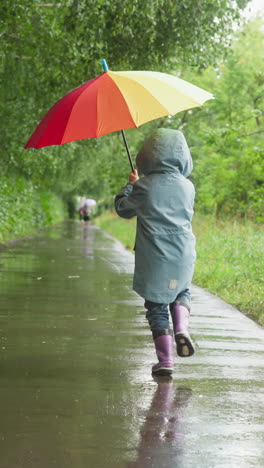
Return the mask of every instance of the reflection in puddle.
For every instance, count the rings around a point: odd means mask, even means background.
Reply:
[[[73,221],[40,233],[26,243],[22,242],[0,252],[0,343],[1,361],[0,411],[1,417],[0,444],[0,468],[98,468],[161,468],[214,467],[243,468],[264,466],[263,439],[263,369],[264,331],[245,316],[200,288],[193,286],[194,296],[191,329],[201,346],[193,359],[176,360],[174,381],[160,377],[154,382],[149,372],[155,358],[152,340],[146,323],[143,301],[131,291],[134,256],[110,237],[91,224],[86,226]]]
[[[84,225],[83,230],[83,241],[85,241],[83,247],[83,251],[85,258],[89,260],[93,260],[94,256],[93,248],[94,242],[94,229],[96,228],[88,223]]]
[[[154,467],[159,468],[163,467],[172,468],[183,466],[186,425],[187,416],[186,413],[186,408],[190,400],[193,391],[187,387],[178,387],[175,391],[172,378],[158,376],[154,378],[157,383],[157,388],[155,393],[144,423],[140,431],[140,440],[137,452],[137,460],[128,464],[128,468],[141,468]]]

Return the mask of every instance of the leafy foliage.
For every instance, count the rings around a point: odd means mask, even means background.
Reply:
[[[183,129],[191,146],[195,162],[194,180],[197,190],[197,206],[200,210],[216,214],[249,215],[261,221],[263,193],[263,163],[261,123],[263,116],[263,70],[262,66],[263,34],[255,24],[249,25],[238,35],[232,53],[219,63],[231,41],[230,33],[234,20],[248,1],[212,0],[187,0],[106,1],[71,0],[57,3],[33,2],[29,0],[2,1],[0,7],[1,92],[0,106],[1,118],[0,167],[9,178],[19,175],[37,191],[51,191],[69,200],[74,194],[85,194],[100,199],[111,199],[126,179],[129,168],[122,140],[119,134],[113,134],[97,140],[82,141],[58,147],[48,147],[37,151],[21,149],[39,121],[54,102],[71,89],[101,72],[101,58],[105,57],[112,69],[152,69],[171,72],[217,94],[216,102],[207,103],[202,110],[196,110],[180,114],[173,119],[165,118],[146,124],[139,129],[126,131],[132,156],[136,154],[147,134],[156,126],[169,126]],[[210,63],[215,65],[202,71]]]
[[[47,191],[37,191],[32,183],[21,177],[10,178],[1,174],[0,179],[0,242],[4,242],[13,238],[25,235],[37,228],[42,228],[56,223],[65,219],[67,211],[66,206],[62,201],[51,192]]]
[[[96,72],[95,65],[103,55],[115,69],[126,67],[138,68],[161,67],[168,66],[168,59],[178,63],[190,63],[201,66],[215,60],[215,56],[229,43],[228,35],[232,29],[232,21],[239,18],[239,9],[245,6],[247,1],[232,2],[228,0],[215,1],[201,0],[194,2],[190,0],[180,0],[176,2],[172,0],[130,0],[102,1],[91,2],[87,0],[73,0],[70,5],[68,14],[65,19],[65,25],[72,54],[70,58],[78,60],[80,55],[83,59],[83,66]],[[87,41],[87,31],[89,31],[89,41]]]
[[[214,215],[248,216],[259,221],[263,221],[264,188],[264,134],[263,125],[264,103],[264,67],[263,62],[264,36],[262,26],[262,21],[258,21],[247,24],[242,31],[237,34],[232,53],[217,69],[210,68],[197,77],[189,76],[193,82],[199,81],[200,86],[215,90],[216,100],[209,103],[204,107],[203,111],[195,110],[187,114],[183,127],[190,143],[195,163],[195,169],[193,175],[194,181],[197,191],[197,209]]]
[[[216,57],[222,54],[229,42],[229,33],[232,27],[232,21],[239,16],[239,9],[244,7],[248,0],[218,0],[214,2],[210,0],[180,0],[176,2],[172,0],[112,0],[70,0],[66,2],[43,3],[30,0],[2,0],[0,7],[0,20],[1,30],[0,41],[1,59],[0,63],[1,83],[1,128],[0,159],[3,170],[16,171],[39,179],[39,183],[48,185],[53,184],[54,177],[49,177],[60,164],[62,153],[55,148],[50,148],[48,152],[40,152],[36,155],[29,155],[21,149],[40,120],[53,103],[67,92],[101,72],[101,58],[106,57],[111,69],[133,69],[142,68],[146,69],[169,70],[173,64],[179,69],[187,63],[202,67],[215,61]],[[83,172],[83,162],[75,148],[63,148],[63,156]],[[81,151],[87,155],[94,147],[89,141],[89,147],[82,147]],[[63,180],[72,181],[71,175],[64,171]],[[79,178],[76,182],[76,188],[79,184]]]

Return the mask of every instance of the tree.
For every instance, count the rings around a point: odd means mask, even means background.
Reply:
[[[101,72],[101,58],[107,58],[110,68],[133,69],[141,68],[168,71],[173,67],[177,72],[187,65],[203,67],[209,63],[214,63],[217,57],[225,51],[229,43],[233,21],[238,18],[240,9],[246,5],[247,0],[196,0],[127,0],[70,0],[66,2],[40,2],[29,0],[2,0],[0,5],[1,95],[1,141],[0,146],[2,171],[17,172],[33,179],[36,184],[67,191],[77,190],[86,181],[85,166],[89,167],[91,173],[96,173],[90,166],[94,164],[97,142],[88,141],[86,145],[78,144],[34,152],[30,150],[23,151],[22,147],[38,122],[55,101],[71,89]],[[99,166],[103,167],[109,156],[109,141],[100,143],[101,153]],[[100,180],[96,189],[103,191],[109,184],[102,184]]]
[[[195,164],[193,176],[197,191],[197,209],[218,215],[249,216],[263,222],[264,178],[264,144],[263,116],[264,112],[264,76],[263,55],[264,43],[263,22],[259,19],[245,25],[243,29],[237,33],[233,43],[232,52],[226,60],[217,68],[211,68],[196,77],[189,73],[185,74],[194,82],[199,79],[199,84],[216,93],[216,100],[206,104],[202,110],[196,110],[188,112],[183,126],[188,139],[191,143]]]

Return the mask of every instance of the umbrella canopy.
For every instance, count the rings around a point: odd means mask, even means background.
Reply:
[[[79,198],[79,201],[77,209],[79,210],[81,208],[85,206],[88,207],[92,207],[96,206],[97,203],[96,200],[88,198],[82,197],[83,198]]]
[[[85,205],[91,207],[96,206],[97,202],[94,199],[86,198],[83,203],[83,205]]]
[[[112,132],[139,126],[147,122],[163,116],[173,115],[183,110],[200,106],[207,100],[213,98],[212,94],[177,77],[163,73],[147,71],[131,71],[117,72],[107,71],[68,93],[57,102],[53,106],[44,117],[25,146],[25,148],[39,148],[52,145],[61,145],[73,141],[89,138],[99,137]]]

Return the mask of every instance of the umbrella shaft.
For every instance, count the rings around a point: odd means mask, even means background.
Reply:
[[[127,152],[128,157],[131,168],[131,169],[134,173],[134,168],[131,157],[127,142],[125,134],[123,130],[121,130],[121,132],[123,139]]]

